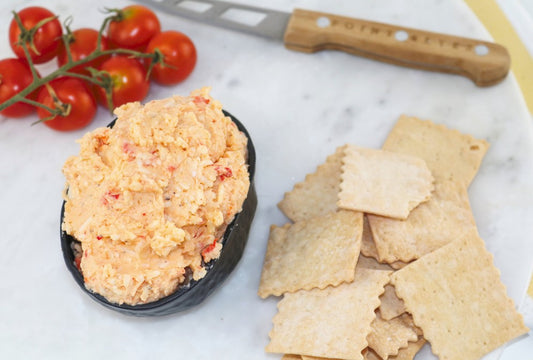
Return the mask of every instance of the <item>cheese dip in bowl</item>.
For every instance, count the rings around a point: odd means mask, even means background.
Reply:
[[[251,139],[242,125],[222,109],[221,104],[209,96],[208,88],[194,91],[187,97],[178,96],[149,102],[144,106],[137,102],[123,105],[114,111],[118,118],[110,127],[100,128],[86,134],[80,140],[80,154],[67,159],[63,167],[66,183],[62,213],[62,246],[67,266],[79,284],[96,300],[106,306],[124,313],[142,316],[162,315],[186,309],[202,301],[233,269],[242,255],[257,202],[253,182],[255,155]]]

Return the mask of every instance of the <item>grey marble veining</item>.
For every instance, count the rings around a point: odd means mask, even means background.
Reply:
[[[277,42],[204,25],[158,13],[164,29],[181,30],[192,38],[198,49],[198,64],[192,76],[180,85],[171,88],[153,85],[147,100],[188,92],[202,86],[211,86],[213,95],[248,128],[256,146],[257,160],[256,184],[259,200],[258,210],[243,259],[227,282],[202,305],[188,312],[158,319],[136,319],[113,313],[96,304],[79,290],[63,264],[59,243],[59,213],[64,182],[61,167],[66,158],[79,150],[75,141],[86,131],[105,125],[113,118],[101,108],[95,120],[87,129],[71,133],[57,133],[41,125],[29,126],[35,119],[0,119],[0,165],[2,234],[0,238],[0,358],[82,358],[146,359],[166,357],[196,359],[252,359],[280,359],[278,355],[263,353],[276,309],[276,299],[261,300],[256,294],[270,224],[282,224],[287,221],[275,205],[296,181],[300,181],[340,145],[346,143],[379,148],[400,114],[407,114],[434,121],[490,141],[491,147],[469,191],[471,203],[479,230],[501,271],[502,279],[515,302],[520,303],[526,289],[532,265],[533,239],[533,132],[529,115],[513,76],[494,87],[479,89],[467,78],[402,68],[332,51],[310,54],[289,51]],[[303,0],[272,0],[267,6],[285,11],[298,7],[489,40],[488,34],[462,1],[417,0],[333,1]],[[44,5],[62,16],[74,15],[73,27],[98,27],[103,16],[98,10],[108,6],[121,7],[130,3],[122,0],[110,1],[73,2],[65,0],[31,1],[9,1],[1,2],[0,22],[7,28],[11,10],[34,4]],[[13,56],[5,39],[0,45],[1,57]],[[416,360],[435,359],[427,346]],[[245,3],[266,6],[264,2],[257,0],[239,0]],[[39,68],[44,74],[54,66],[48,64]],[[497,351],[486,359],[497,358]]]

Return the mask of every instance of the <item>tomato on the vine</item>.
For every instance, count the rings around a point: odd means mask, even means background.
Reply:
[[[113,107],[117,107],[128,102],[136,101],[140,101],[144,99],[148,93],[150,86],[146,71],[142,64],[136,59],[124,56],[115,56],[105,61],[100,67],[100,70],[105,71],[110,75],[112,84],[112,95]],[[107,107],[107,102],[105,90],[98,86],[96,93],[98,99],[103,105]]]
[[[117,14],[114,20],[109,23],[107,34],[109,39],[113,46],[140,51],[144,50],[152,37],[160,32],[160,23],[158,18],[154,12],[148,8],[141,5],[131,5],[120,10],[116,10]]]
[[[99,31],[89,28],[81,28],[72,32],[72,39],[69,45],[72,61],[77,61],[85,58],[96,50]],[[101,56],[87,63],[74,67],[68,71],[87,75],[91,74],[86,68],[91,67],[96,69],[109,57]],[[57,57],[57,62],[59,67],[65,65],[68,61],[67,49],[62,42]],[[100,50],[107,50],[108,48],[107,38],[102,35]]]
[[[161,84],[168,85],[179,83],[189,76],[195,66],[197,58],[196,49],[193,43],[189,37],[182,33],[177,31],[164,31],[153,37],[146,50],[147,53],[153,53],[157,48],[164,56],[164,63],[169,66],[163,66],[159,64],[154,65],[151,76],[155,81]]]
[[[34,49],[29,42],[26,42],[32,61],[37,64],[47,62],[57,55],[58,48],[61,40],[62,30],[60,22],[56,18],[40,26],[35,33],[33,41]],[[24,27],[28,30],[32,28],[44,19],[51,18],[55,16],[52,12],[42,7],[35,6],[25,8],[17,13]],[[9,39],[11,47],[18,58],[26,58],[24,51],[22,46],[18,44],[21,31],[16,20],[14,18],[9,25]]]
[[[0,60],[0,103],[3,103],[27,87],[32,82],[33,77],[28,63],[21,59],[15,58],[10,58],[6,59]],[[35,106],[22,102],[17,102],[6,108],[0,112],[3,115],[7,117],[23,117],[29,115],[35,110]],[[25,97],[32,99],[33,95],[31,94]]]
[[[53,129],[61,131],[67,131],[80,129],[88,125],[93,119],[97,110],[97,105],[93,94],[83,81],[76,78],[68,77],[61,77],[52,81],[40,90],[37,101],[51,108],[57,107],[54,97],[55,94],[60,102],[64,104],[70,104],[70,112],[65,116],[57,115],[52,119],[44,121],[45,125]],[[37,111],[40,119],[46,119],[51,115],[48,110],[39,107]],[[49,93],[48,85],[53,89],[53,94]]]

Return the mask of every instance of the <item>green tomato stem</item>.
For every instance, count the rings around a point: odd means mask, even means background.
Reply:
[[[38,106],[46,110],[51,113],[54,113],[54,108],[51,108],[45,105],[33,100],[25,98],[24,98],[20,100],[20,101],[31,105]]]

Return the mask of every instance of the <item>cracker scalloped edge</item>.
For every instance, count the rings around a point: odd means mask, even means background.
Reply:
[[[346,145],[341,145],[335,149],[335,152],[327,156],[326,160],[315,168],[314,172],[306,174],[305,179],[294,184],[292,189],[284,193],[282,200],[276,205],[282,213],[294,222],[305,219],[298,216],[299,208],[297,212],[293,207],[290,199],[294,193],[306,188],[306,184],[322,176],[321,172],[329,167],[335,166],[336,161],[340,162],[344,153],[344,149]],[[338,182],[340,186],[340,163],[339,166],[339,175]],[[336,209],[336,203],[330,205]]]
[[[361,353],[368,345],[367,337],[372,330],[371,324],[376,319],[376,310],[379,306],[381,302],[379,297],[385,292],[385,285],[389,283],[393,271],[371,269],[373,270],[387,275],[383,277],[383,280],[379,282],[379,286],[376,286],[377,290],[372,296],[365,299],[366,304],[371,304],[371,313],[368,320],[364,330],[365,335],[361,344]],[[272,352],[277,353],[269,348],[272,343],[273,335],[277,322],[278,324],[278,316],[282,310],[284,297],[277,303],[277,313],[272,320],[273,327],[269,332],[269,337],[271,341],[265,348],[265,351],[270,353]],[[365,360],[360,352],[358,357],[347,358],[344,360]],[[302,353],[300,355],[317,356],[316,354]],[[316,310],[320,312],[320,309]]]
[[[513,339],[526,333],[530,330],[525,324],[523,320],[523,315],[517,311],[513,300],[508,295],[506,286],[501,280],[501,270],[495,266],[494,260],[494,256],[491,252],[487,250],[484,244],[484,240],[478,237],[477,240],[482,242],[484,251],[487,257],[488,262],[492,265],[493,276],[499,280],[493,283],[497,290],[499,290],[504,296],[506,305],[509,309],[513,309],[516,311],[517,319],[520,320],[520,324],[513,324],[517,325],[514,334],[504,342],[499,344],[493,345],[487,349],[482,349],[486,352],[481,356],[483,356],[497,349]],[[425,332],[421,323],[427,322],[418,317],[417,311],[413,311],[413,307],[410,300],[406,299],[406,295],[401,286],[397,286],[398,282],[397,275],[401,270],[399,270],[390,276],[391,282],[395,287],[397,296],[403,301],[408,312],[411,314],[414,324],[424,332],[424,337],[431,345],[432,352],[441,359],[446,359],[440,346],[433,341],[433,333]],[[456,240],[435,251],[436,252],[444,251],[444,248],[454,246],[454,243],[462,240]]]

